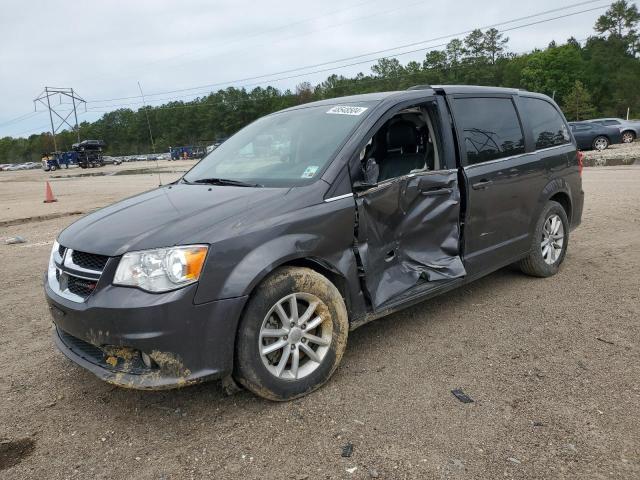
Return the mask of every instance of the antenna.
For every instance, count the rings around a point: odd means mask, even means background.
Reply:
[[[140,81],[137,81],[138,85],[142,98],[143,105],[146,119],[148,127],[151,144],[152,152],[155,156],[155,146],[148,114],[148,111],[146,107],[146,103],[142,87]],[[157,155],[156,158],[156,166],[158,173],[158,178],[159,186],[162,186],[162,182],[161,180]]]

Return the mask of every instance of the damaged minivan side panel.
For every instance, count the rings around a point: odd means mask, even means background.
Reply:
[[[459,244],[459,226],[460,198],[456,169],[412,175],[397,179],[359,195],[356,201],[359,215],[358,248],[366,278],[366,287],[374,308],[415,286],[420,281],[431,282],[458,278],[466,274],[460,257]]]

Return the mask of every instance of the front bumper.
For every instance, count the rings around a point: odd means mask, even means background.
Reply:
[[[93,294],[83,303],[72,302],[56,294],[49,286],[45,277],[45,292],[55,325],[54,338],[57,347],[70,359],[109,383],[136,389],[163,389],[179,387],[225,376],[232,371],[236,328],[247,297],[233,298],[195,305],[193,301],[197,285],[162,294],[152,294],[134,288],[106,286]],[[142,352],[146,355],[147,363],[143,362]]]

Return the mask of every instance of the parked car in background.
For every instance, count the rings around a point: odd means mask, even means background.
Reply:
[[[41,168],[41,162],[26,162],[24,163],[0,164],[0,171],[13,171],[22,170],[37,169]]]
[[[569,122],[573,134],[576,140],[578,148],[582,150],[596,150],[601,151],[606,149],[609,145],[622,143],[622,137],[621,133],[617,128],[605,126],[599,124],[588,122]]]
[[[109,165],[107,164],[119,165],[123,162],[122,161],[120,158],[116,157],[108,156],[104,156],[103,158],[104,164]]]
[[[598,119],[594,119],[587,121],[601,125],[613,127],[618,129],[622,135],[622,143],[631,143],[640,136],[640,121],[634,120],[627,120],[619,118],[602,118]]]
[[[353,96],[308,103],[260,118],[235,134],[175,182],[93,212],[66,228],[53,244],[44,286],[54,323],[56,345],[67,357],[110,383],[131,388],[158,389],[177,387],[231,375],[252,392],[273,400],[289,400],[311,392],[328,380],[344,355],[349,331],[373,320],[461,286],[515,262],[524,273],[539,277],[554,276],[565,258],[571,231],[580,224],[583,207],[582,158],[559,107],[547,96],[514,89],[464,86],[442,86]]]
[[[5,168],[5,171],[12,171],[25,170],[29,168],[23,164],[15,164]]]

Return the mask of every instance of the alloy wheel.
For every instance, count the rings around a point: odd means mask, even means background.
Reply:
[[[599,151],[605,150],[608,146],[608,142],[605,138],[601,137],[595,140],[594,145],[595,149]]]
[[[309,375],[319,367],[330,349],[333,332],[333,325],[327,306],[315,295],[300,292],[288,295],[279,300],[269,311],[262,322],[259,335],[259,351],[263,364],[272,375],[280,379],[289,380],[296,380]]]
[[[542,256],[546,264],[552,265],[557,262],[561,255],[564,243],[564,227],[561,219],[558,215],[554,214],[547,218],[543,226],[541,246]]]
[[[623,143],[632,143],[634,139],[634,135],[630,132],[625,132],[622,136]]]

